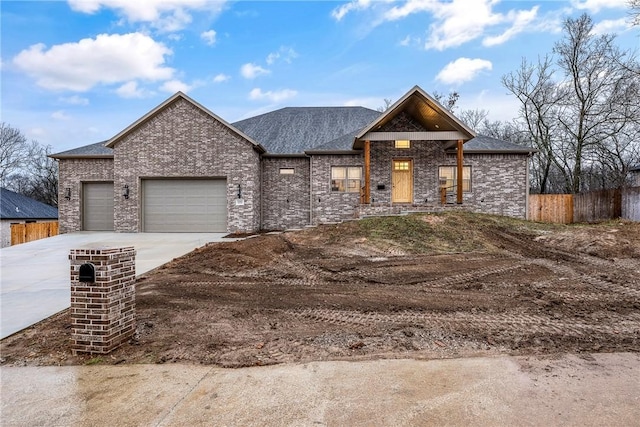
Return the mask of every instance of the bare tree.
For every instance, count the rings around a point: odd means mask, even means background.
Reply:
[[[36,141],[27,142],[25,136],[17,129],[13,128],[6,123],[2,123],[0,129],[0,153],[1,167],[0,171],[1,185],[14,191],[53,206],[57,206],[58,180],[58,165],[56,161],[48,156],[51,152],[51,146],[43,146]]]
[[[628,4],[630,9],[630,13],[632,21],[632,25],[640,26],[640,0],[628,0]]]
[[[622,51],[614,44],[615,36],[606,35],[597,36],[593,34],[593,22],[586,14],[578,18],[565,20],[563,38],[554,46],[557,70],[550,55],[533,64],[523,60],[520,69],[502,77],[503,85],[517,97],[521,104],[519,119],[525,126],[539,154],[535,160],[541,193],[561,186],[565,192],[576,193],[593,185],[583,183],[585,175],[596,171],[619,171],[626,174],[624,163],[628,163],[636,149],[638,142],[634,130],[640,121],[640,103],[637,95],[640,91],[640,77],[638,63],[630,52]],[[600,180],[605,186],[625,181],[621,176],[615,179]],[[605,161],[617,163],[605,167]]]
[[[457,102],[459,99],[459,92],[453,91],[447,95],[437,92],[433,92],[433,98],[449,111],[453,112],[457,106]]]
[[[384,105],[377,108],[376,111],[383,112],[387,111],[393,103],[394,102],[390,99],[386,98],[383,99]]]
[[[458,117],[461,121],[474,130],[478,130],[482,124],[486,119],[490,111],[483,109],[475,109],[473,110],[465,110],[461,111]]]
[[[0,185],[4,187],[6,179],[9,175],[18,171],[25,166],[31,155],[33,150],[33,143],[28,143],[26,137],[17,129],[12,127],[3,121],[0,125]]]

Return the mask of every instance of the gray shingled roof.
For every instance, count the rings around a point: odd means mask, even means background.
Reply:
[[[525,153],[535,152],[536,150],[532,148],[519,145],[506,141],[483,135],[478,135],[478,136],[468,141],[464,145],[464,151],[481,152],[509,152],[514,153],[518,152]]]
[[[361,107],[288,107],[236,122],[232,125],[262,144],[266,149],[268,153],[289,154],[300,153],[335,140],[363,128],[380,116],[380,112]]]
[[[380,112],[361,107],[288,107],[233,123],[232,125],[262,145],[270,154],[295,154],[307,151],[322,151],[351,150],[356,135],[365,127],[380,116]],[[480,135],[465,143],[465,151],[476,152],[516,152],[527,153],[535,150],[491,137]],[[113,150],[104,146],[107,140],[51,155],[56,158],[91,157],[113,157]]]
[[[4,188],[0,188],[0,219],[58,219],[58,209]]]
[[[84,157],[113,157],[113,150],[110,148],[108,148],[104,145],[109,141],[102,141],[100,142],[91,144],[51,155],[50,157],[57,158]]]

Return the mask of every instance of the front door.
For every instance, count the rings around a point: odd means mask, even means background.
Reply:
[[[411,203],[413,198],[412,195],[413,191],[412,186],[413,179],[412,174],[412,159],[394,159],[392,162],[392,203]]]

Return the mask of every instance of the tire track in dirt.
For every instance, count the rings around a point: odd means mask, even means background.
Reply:
[[[640,331],[640,312],[621,316],[608,315],[609,324],[605,325],[595,319],[593,323],[564,318],[558,319],[543,315],[504,313],[490,314],[485,313],[477,315],[465,312],[447,313],[423,313],[411,311],[406,311],[393,314],[367,313],[351,311],[320,309],[306,309],[302,310],[284,310],[280,312],[297,318],[340,325],[352,325],[364,327],[380,324],[411,324],[423,327],[435,327],[445,329],[459,330],[459,324],[463,323],[473,328],[489,331],[504,331],[521,334],[544,333],[571,335],[579,337],[596,332],[604,334],[621,334],[634,335]]]

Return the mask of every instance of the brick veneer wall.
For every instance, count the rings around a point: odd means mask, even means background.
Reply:
[[[524,154],[464,154],[464,164],[471,166],[472,180],[472,191],[463,194],[463,203],[472,210],[476,212],[501,215],[526,219],[528,198],[528,179],[527,175],[528,163],[528,156]],[[456,156],[452,154],[447,154],[446,163],[452,166],[456,164]]]
[[[59,218],[59,234],[80,231],[82,228],[82,220],[81,215],[82,207],[82,182],[96,182],[113,181],[114,177],[114,163],[112,158],[104,158],[102,159],[59,159],[59,166],[58,204]],[[69,201],[65,197],[66,188],[71,188],[71,197]]]
[[[269,230],[277,230],[303,227],[309,224],[310,218],[310,180],[309,173],[310,159],[306,157],[297,158],[285,157],[274,158],[265,156],[262,160],[262,187],[263,191],[262,200],[262,229]],[[280,174],[280,168],[294,168],[294,175]]]
[[[411,141],[410,149],[396,149],[394,141],[376,141],[371,143],[371,195],[372,203],[381,204],[390,204],[392,192],[392,159],[411,159],[413,164],[413,204],[432,204],[439,200],[438,185],[438,166],[446,164],[445,159],[444,143],[437,141]],[[384,189],[378,191],[378,185],[384,185]]]
[[[135,330],[135,251],[132,246],[122,248],[96,249],[74,249],[70,251],[71,301],[71,314],[72,334],[71,339],[72,351],[75,355],[80,352],[104,354],[118,347],[132,336]],[[95,282],[79,282],[80,265],[91,262],[95,267]]]
[[[114,216],[115,230],[123,232],[142,232],[141,215],[141,185],[144,178],[227,178],[227,231],[257,231],[260,227],[260,156],[251,143],[238,135],[224,124],[184,99],[178,98],[117,143],[114,149],[114,174],[115,188],[120,189],[125,185],[129,185],[130,199],[116,198]],[[236,205],[238,183],[241,185],[244,205]]]
[[[360,200],[360,193],[335,192],[331,191],[331,166],[363,166],[363,158],[361,153],[356,154],[336,155],[335,154],[321,155],[314,154],[311,158],[311,168],[312,190],[311,196],[312,216],[312,224],[335,222],[352,219],[356,216],[358,207]]]

